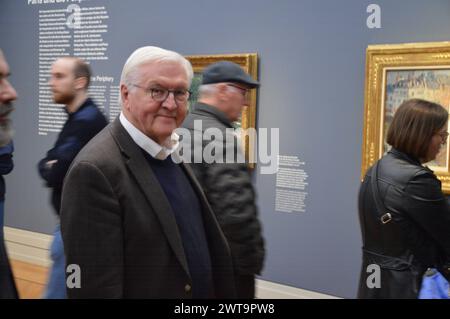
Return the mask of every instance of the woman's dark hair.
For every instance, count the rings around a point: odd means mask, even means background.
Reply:
[[[400,105],[395,113],[393,120],[388,130],[387,137],[387,143],[398,150],[419,159],[425,158],[432,138],[437,132],[447,124],[448,120],[448,113],[445,108],[438,104],[424,100],[418,99],[411,99],[405,101]]]

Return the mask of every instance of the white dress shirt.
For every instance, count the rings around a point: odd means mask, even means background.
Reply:
[[[135,143],[144,150],[155,159],[164,160],[176,150],[179,144],[179,136],[174,131],[171,136],[164,141],[163,145],[157,144],[154,140],[147,136],[133,125],[121,112],[119,118],[122,125],[129,134]]]

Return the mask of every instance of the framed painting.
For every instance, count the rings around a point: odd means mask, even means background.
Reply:
[[[366,170],[388,150],[389,146],[386,142],[386,134],[396,110],[404,100],[418,98],[438,103],[449,110],[450,106],[450,42],[435,42],[433,43],[418,43],[391,45],[372,45],[367,48],[366,57],[365,104],[361,178],[365,175]],[[449,143],[446,143],[434,161],[425,164],[433,170],[442,183],[442,189],[446,194],[450,194],[450,170]]]
[[[190,104],[191,106],[197,101],[198,95],[198,88],[201,83],[201,73],[205,67],[213,63],[224,60],[233,62],[239,65],[251,76],[256,80],[258,80],[258,57],[256,53],[247,53],[243,54],[206,55],[197,55],[185,56],[192,64],[194,71],[194,76],[190,90],[192,93]],[[250,128],[256,129],[257,94],[257,89],[249,91],[249,104],[245,106],[242,112],[239,120],[235,122],[236,126],[244,130]],[[254,145],[250,145],[249,139],[242,140],[245,156],[248,162],[250,156],[250,152],[254,152]],[[254,167],[254,163],[249,163],[250,167]]]

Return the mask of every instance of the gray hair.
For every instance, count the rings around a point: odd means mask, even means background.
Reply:
[[[120,81],[120,85],[124,84],[128,87],[135,81],[138,74],[137,69],[138,71],[139,66],[156,61],[172,61],[180,63],[184,67],[187,76],[189,87],[193,77],[193,69],[191,63],[184,57],[178,53],[173,51],[168,50],[153,46],[146,46],[140,48],[136,50],[130,55],[125,64],[123,68]],[[119,94],[119,104],[122,105],[121,94]]]

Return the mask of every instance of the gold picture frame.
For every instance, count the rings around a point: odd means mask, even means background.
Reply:
[[[223,60],[233,62],[241,66],[253,79],[258,80],[258,58],[257,53],[245,53],[243,54],[234,54],[212,55],[190,55],[186,57],[192,64],[195,75],[200,75],[204,68],[213,63]],[[257,89],[249,91],[249,104],[243,110],[241,116],[240,127],[244,130],[251,128],[256,129],[257,94]],[[250,152],[254,152],[254,145],[250,145],[249,138],[241,140],[244,148],[245,157],[248,162],[250,157]],[[193,86],[200,84],[195,82],[195,76],[194,77]],[[250,167],[254,168],[254,163],[249,163]],[[194,90],[193,94],[195,99],[196,94],[194,86]]]
[[[384,153],[388,147],[385,142],[387,129],[395,111],[402,101],[412,98],[420,98],[439,103],[449,110],[450,104],[450,42],[432,42],[430,43],[419,43],[380,45],[371,45],[367,47],[366,56],[365,101],[361,178],[363,178],[368,168],[374,164]],[[450,159],[449,144],[448,142],[435,161],[427,164],[441,181],[444,193],[450,194]]]

